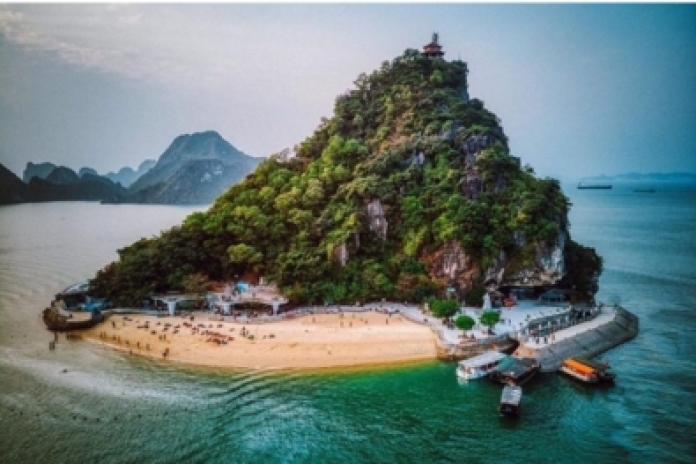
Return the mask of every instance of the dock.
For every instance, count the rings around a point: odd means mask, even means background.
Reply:
[[[591,358],[633,338],[638,334],[639,322],[637,317],[622,307],[616,306],[600,306],[598,315],[591,320],[556,331],[549,335],[542,337],[526,336],[520,339],[520,345],[514,354],[519,356],[536,358],[540,363],[542,372],[550,372],[557,371],[565,359],[578,356]]]

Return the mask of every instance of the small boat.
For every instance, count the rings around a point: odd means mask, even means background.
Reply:
[[[540,369],[540,365],[538,361],[532,358],[518,358],[510,356],[500,362],[491,372],[489,376],[491,380],[507,385],[513,384],[516,385],[522,385],[530,380]]]
[[[582,182],[580,182],[577,186],[578,189],[612,189],[614,185],[608,184],[586,184]]]
[[[464,380],[472,380],[481,378],[487,376],[500,362],[500,361],[509,356],[497,351],[489,351],[465,360],[460,361],[457,368],[457,376]]]
[[[634,192],[639,193],[655,193],[655,189],[634,189]]]
[[[518,417],[520,414],[522,394],[522,387],[512,384],[504,386],[502,391],[499,408],[499,414],[503,417]]]
[[[586,383],[613,382],[615,378],[615,374],[610,371],[609,362],[599,362],[579,357],[572,357],[565,360],[559,369],[560,371]]]

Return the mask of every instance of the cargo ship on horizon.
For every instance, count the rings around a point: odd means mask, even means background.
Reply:
[[[614,185],[610,184],[588,184],[583,182],[579,182],[577,186],[578,189],[612,189]]]

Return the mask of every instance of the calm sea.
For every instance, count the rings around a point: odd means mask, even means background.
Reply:
[[[238,372],[200,371],[133,358],[83,342],[59,341],[56,352],[47,351],[51,336],[43,327],[38,315],[58,290],[88,277],[116,256],[116,250],[143,236],[150,236],[179,222],[195,209],[163,206],[133,206],[75,202],[18,205],[0,208],[0,463],[94,463],[312,462],[427,463],[431,462],[638,463],[694,462],[696,451],[696,237],[696,187],[659,187],[655,193],[635,193],[632,187],[579,191],[570,186],[565,189],[574,205],[571,213],[572,235],[579,242],[596,248],[605,259],[599,301],[620,303],[640,316],[641,330],[636,339],[605,354],[619,375],[616,387],[589,388],[557,374],[541,375],[525,387],[523,418],[515,422],[501,421],[496,410],[501,389],[485,381],[458,384],[452,363],[434,362],[412,367],[362,372],[280,375],[269,372]]]

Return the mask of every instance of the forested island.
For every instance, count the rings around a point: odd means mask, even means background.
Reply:
[[[466,62],[444,60],[436,36],[423,52],[411,48],[372,73],[359,75],[353,88],[337,97],[333,117],[323,120],[313,134],[294,148],[271,156],[243,181],[233,186],[205,212],[194,213],[181,224],[154,238],[144,238],[119,251],[119,259],[100,270],[91,282],[91,293],[120,305],[136,305],[153,293],[180,288],[191,279],[226,281],[245,275],[264,276],[295,304],[389,300],[420,302],[431,296],[448,296],[479,306],[486,287],[552,285],[577,291],[590,300],[596,292],[603,261],[593,250],[571,240],[568,219],[569,202],[555,179],[538,179],[531,168],[512,155],[500,121],[479,99],[469,99]]]

